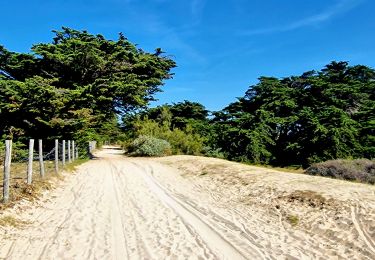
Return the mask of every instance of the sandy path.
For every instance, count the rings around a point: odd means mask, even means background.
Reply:
[[[214,259],[238,259],[245,258],[241,250],[234,247],[208,224],[203,221],[192,209],[181,200],[168,193],[151,174],[150,170],[155,163],[145,164],[139,164],[136,159],[127,159],[120,155],[115,155],[116,151],[112,150],[106,150],[98,154],[99,158],[83,165],[75,175],[69,176],[63,186],[51,192],[43,202],[32,206],[24,205],[15,210],[18,218],[31,223],[24,227],[18,228],[4,227],[0,229],[0,259],[185,259],[189,258]]]
[[[275,214],[259,202],[250,204],[237,199],[242,193],[234,179],[228,184],[226,179],[218,180],[205,172],[203,178],[193,175],[195,167],[203,163],[196,158],[186,157],[182,161],[175,157],[159,159],[125,158],[115,150],[107,149],[98,153],[98,158],[80,166],[76,174],[68,176],[62,185],[44,196],[37,204],[26,203],[3,214],[10,214],[30,223],[20,228],[0,227],[0,259],[319,259],[337,258],[372,259],[375,255],[374,232],[371,219],[375,212],[372,204],[365,209],[358,203],[348,205],[351,222],[349,233],[340,233],[339,226],[333,229],[334,236],[327,236],[318,226],[315,233],[305,228],[293,228],[285,222],[280,214]],[[367,222],[361,217],[364,213],[368,214]],[[369,189],[369,197],[375,194],[374,190]],[[328,222],[330,211],[324,211]],[[189,167],[190,176],[182,167]],[[310,211],[311,217],[316,217],[314,212]],[[271,196],[276,192],[270,190]],[[351,244],[345,240],[352,240]],[[363,247],[362,252],[357,249]]]

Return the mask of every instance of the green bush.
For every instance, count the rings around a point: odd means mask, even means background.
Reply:
[[[169,141],[171,143],[173,152],[175,154],[180,154],[197,155],[201,154],[201,153],[203,149],[203,139],[200,135],[193,133],[189,126],[186,129],[182,130],[176,128],[163,134],[165,139]]]
[[[212,157],[216,158],[225,159],[225,155],[221,150],[221,148],[213,149],[212,147],[206,146],[203,149],[203,153],[205,156]]]
[[[129,154],[133,156],[162,156],[171,154],[171,146],[167,141],[150,136],[146,136],[142,135],[137,138],[126,147]]]
[[[159,139],[166,140],[171,145],[171,149],[173,154],[181,154],[198,155],[202,153],[204,145],[204,138],[199,135],[200,134],[195,133],[190,125],[187,125],[185,129],[172,128],[172,130],[169,122],[159,123],[153,120],[146,119],[137,121],[134,125],[135,136],[151,136]]]
[[[364,159],[346,160],[342,160],[331,160],[324,162],[320,163],[316,163],[306,169],[305,173],[312,175],[315,175],[347,180],[357,181],[371,184],[375,184],[375,162],[372,160]]]

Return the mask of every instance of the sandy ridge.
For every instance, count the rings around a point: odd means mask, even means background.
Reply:
[[[185,156],[176,156],[156,159],[136,158],[126,158],[116,149],[105,149],[97,154],[98,158],[80,166],[75,174],[66,176],[66,181],[35,204],[24,202],[17,207],[0,214],[13,216],[30,223],[18,228],[0,227],[0,259],[197,259],[373,259],[375,255],[375,187],[295,174],[289,174],[208,158]],[[299,221],[294,227],[287,219],[290,214],[298,215]]]

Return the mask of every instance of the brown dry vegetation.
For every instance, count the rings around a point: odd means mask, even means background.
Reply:
[[[330,177],[340,179],[360,182],[364,183],[375,184],[375,160],[364,159],[346,160],[338,159],[340,160],[330,160],[325,162],[317,163],[313,164],[305,171],[307,174],[319,176]]]
[[[39,165],[38,161],[33,163],[33,181],[31,185],[26,184],[27,172],[27,163],[11,163],[10,184],[10,197],[8,203],[0,203],[0,210],[10,207],[14,206],[19,200],[23,199],[27,200],[32,201],[39,197],[43,191],[49,190],[53,188],[56,181],[63,179],[63,175],[55,173],[54,167],[54,163],[51,161],[45,161],[45,177],[43,178],[40,176]],[[62,169],[63,170],[69,172],[74,170],[76,166],[82,163],[87,160],[77,160],[72,163],[66,164],[63,169],[62,164],[59,165],[60,173]],[[3,188],[3,175],[1,171],[0,178],[0,186],[1,200],[2,202]],[[4,168],[0,165],[1,169]]]
[[[0,219],[0,226],[8,226],[15,227],[15,228],[23,226],[27,224],[29,224],[29,222],[18,219],[13,216],[1,216]]]

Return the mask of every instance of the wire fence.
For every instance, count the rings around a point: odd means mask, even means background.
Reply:
[[[2,201],[6,203],[16,195],[10,191],[10,187],[14,190],[22,186],[24,191],[28,187],[33,185],[35,182],[40,183],[44,183],[44,179],[50,175],[58,176],[59,172],[67,166],[77,160],[77,159],[91,157],[91,154],[96,147],[96,142],[92,141],[87,144],[78,144],[73,140],[55,140],[55,144],[53,147],[50,145],[43,145],[43,140],[38,140],[37,145],[34,145],[34,139],[30,139],[28,149],[24,149],[25,146],[15,142],[14,148],[12,140],[6,140],[4,146],[1,142],[0,149],[0,165],[4,167],[4,172],[0,179],[3,183],[2,190],[3,197]]]

